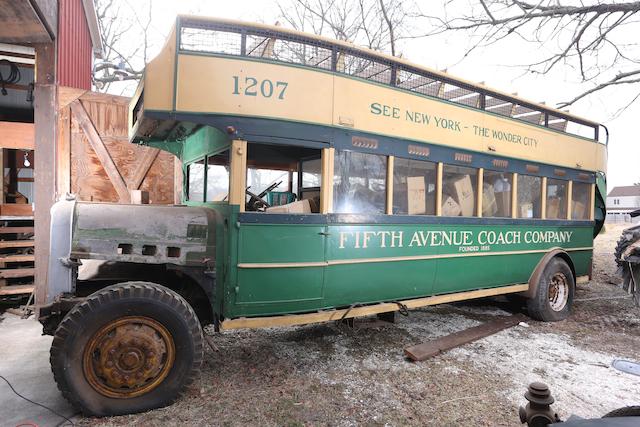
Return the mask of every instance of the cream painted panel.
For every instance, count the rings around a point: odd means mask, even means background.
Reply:
[[[218,113],[280,118],[290,120],[330,125],[331,121],[333,76],[329,74],[274,64],[243,60],[189,55],[179,55],[176,110],[188,112]],[[265,92],[269,94],[269,88],[273,87],[272,95],[268,97],[263,95],[261,86],[265,80],[271,82],[265,86]],[[256,79],[257,84],[251,89],[246,79]],[[238,86],[236,91],[234,76],[238,78]],[[247,90],[256,95],[246,95]]]

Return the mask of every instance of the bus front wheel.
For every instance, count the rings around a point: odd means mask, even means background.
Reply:
[[[203,352],[203,338],[201,326],[194,311],[184,299],[174,292],[162,286],[146,282],[126,282],[101,289],[73,308],[65,317],[57,329],[52,343],[50,361],[55,380],[64,397],[86,415],[98,416],[119,415],[144,411],[168,405],[177,399],[186,386],[192,381],[202,362]]]
[[[534,319],[549,322],[564,320],[570,315],[575,291],[575,282],[573,274],[568,264],[562,259],[558,257],[554,257],[548,262],[538,280],[535,295],[531,298],[527,300],[527,308],[530,316]]]

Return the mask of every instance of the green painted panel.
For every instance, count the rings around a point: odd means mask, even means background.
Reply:
[[[591,257],[593,227],[585,226],[422,224],[305,225],[295,224],[241,224],[237,234],[237,260],[242,264],[260,264],[264,267],[271,263],[294,263],[325,262],[326,266],[277,266],[266,268],[235,268],[237,275],[230,280],[224,312],[227,317],[271,315],[396,300],[527,282],[533,270],[545,253],[558,246],[567,249],[575,264],[577,276],[587,274]]]
[[[183,144],[181,160],[185,163],[201,158],[205,155],[211,153],[216,153],[222,151],[230,145],[230,140],[228,136],[215,128],[211,127],[203,127],[188,137]]]
[[[297,225],[241,224],[239,235],[239,263],[292,262],[324,262],[325,227],[320,225]]]

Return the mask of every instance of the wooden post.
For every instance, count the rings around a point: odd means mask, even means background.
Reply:
[[[518,205],[518,190],[517,186],[518,182],[518,175],[517,173],[513,173],[512,178],[512,185],[511,204],[512,218],[518,218],[518,211],[517,213]]]
[[[436,176],[436,216],[442,216],[442,196],[443,188],[442,190],[443,182],[443,163],[439,162],[437,165]]]
[[[394,156],[388,156],[387,166],[386,187],[386,214],[393,215],[393,190],[394,185],[393,181],[394,165]]]
[[[541,219],[546,219],[546,212],[547,190],[547,177],[542,177],[541,194]]]
[[[247,142],[243,140],[233,140],[231,144],[230,163],[230,179],[229,200],[229,204],[234,205],[239,205],[240,209],[240,212],[244,212],[245,208],[246,194],[246,166]]]
[[[477,192],[476,207],[477,215],[478,217],[482,217],[483,188],[483,182],[484,168],[479,168],[478,170],[477,185]]]
[[[333,188],[334,170],[335,148],[322,148],[321,169],[320,213],[325,214],[331,213],[333,210]]]
[[[571,181],[568,181],[567,190],[567,219],[570,220],[572,219],[572,197],[573,181],[569,180]]]
[[[591,184],[590,195],[590,203],[589,201],[590,211],[589,218],[592,222],[595,218],[595,198],[596,184]]]
[[[59,116],[58,121],[58,136],[56,158],[56,170],[57,188],[56,193],[57,197],[61,197],[71,191],[71,119],[69,106],[64,106],[58,112]]]
[[[178,205],[183,203],[183,182],[184,178],[183,167],[182,161],[177,157],[174,157],[174,204]]]
[[[35,45],[36,57],[36,69],[34,97],[35,144],[34,179],[35,188],[34,195],[35,270],[36,305],[46,303],[47,293],[47,276],[50,233],[50,210],[55,201],[56,187],[55,165],[57,132],[57,111],[55,77],[56,48],[55,43]]]

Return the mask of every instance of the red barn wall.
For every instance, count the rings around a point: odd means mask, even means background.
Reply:
[[[81,89],[90,90],[91,86],[92,60],[93,56],[91,38],[83,6],[81,0],[59,0],[58,19],[58,58],[57,73],[59,85]]]

